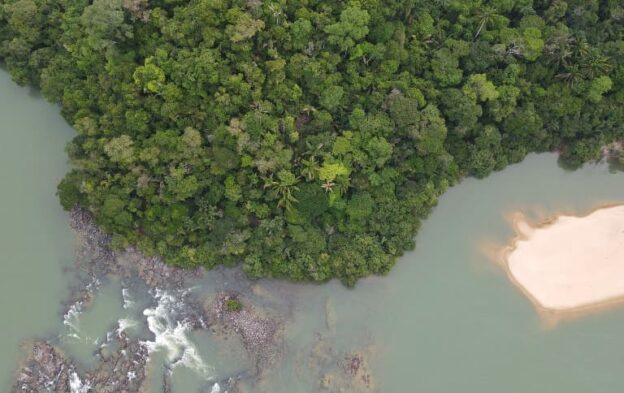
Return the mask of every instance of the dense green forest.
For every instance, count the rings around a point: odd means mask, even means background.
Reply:
[[[0,0],[0,56],[17,83],[37,86],[48,100],[60,104],[63,115],[78,133],[67,149],[73,169],[59,184],[59,196],[65,209],[78,205],[91,211],[118,248],[134,244],[147,254],[163,256],[172,265],[187,267],[241,264],[248,275],[319,281],[337,277],[349,286],[368,274],[387,274],[400,254],[414,246],[414,235],[441,193],[464,176],[480,177],[523,159],[528,152],[557,151],[566,164],[575,166],[599,157],[601,146],[624,137],[624,6],[621,0],[272,0]]]

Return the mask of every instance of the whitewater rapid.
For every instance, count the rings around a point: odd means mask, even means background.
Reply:
[[[162,350],[173,368],[181,364],[202,374],[208,373],[208,368],[199,354],[196,348],[187,335],[191,329],[191,322],[185,319],[179,320],[178,317],[185,305],[182,299],[187,293],[181,292],[177,294],[163,290],[157,289],[152,293],[156,303],[155,307],[144,309],[143,314],[147,320],[148,329],[154,336],[153,341],[141,341],[147,348],[149,354]]]

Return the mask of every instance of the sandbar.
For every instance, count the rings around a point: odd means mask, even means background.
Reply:
[[[560,311],[576,310],[601,305],[624,298],[624,205],[598,209],[583,217],[565,215],[559,216],[540,226],[532,226],[524,220],[517,220],[516,226],[519,236],[506,254],[505,258],[511,277],[532,300],[547,310]]]

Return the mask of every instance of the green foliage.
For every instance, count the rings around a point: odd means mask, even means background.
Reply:
[[[117,41],[132,37],[131,27],[124,22],[125,18],[121,0],[94,0],[92,4],[87,6],[80,17],[80,23],[84,29],[86,34],[86,41],[95,49],[101,49],[113,46]]]
[[[113,138],[103,146],[104,151],[111,161],[115,163],[128,164],[132,162],[134,158],[133,156],[134,152],[132,139],[127,135],[122,135],[119,137]]]
[[[344,95],[344,89],[339,86],[332,86],[323,91],[320,101],[321,105],[325,108],[329,110],[333,110],[339,107],[341,101]]]
[[[544,46],[544,42],[541,37],[541,30],[535,27],[529,27],[524,30],[522,34],[523,42],[523,48],[522,55],[529,61],[535,61],[541,54],[542,50]]]
[[[591,102],[596,103],[600,102],[603,98],[603,94],[611,90],[613,86],[612,80],[607,76],[601,76],[591,82],[590,87],[588,93],[588,98]]]
[[[624,27],[620,2],[502,0],[286,1],[185,0],[148,2],[141,0],[0,0],[0,57],[17,83],[38,86],[46,98],[58,104],[78,134],[66,149],[73,168],[57,186],[60,202],[67,210],[78,205],[90,210],[117,247],[134,245],[179,267],[240,265],[249,276],[321,281],[339,277],[347,286],[370,274],[386,274],[404,251],[414,246],[414,235],[442,192],[466,175],[481,177],[522,159],[528,152],[558,151],[567,165],[577,166],[600,156],[600,146],[624,138]]]
[[[341,163],[326,163],[319,169],[319,180],[330,181],[336,180],[335,179],[340,176],[346,176],[350,173],[347,167]]]
[[[459,59],[447,48],[441,48],[435,52],[431,61],[431,66],[433,70],[434,78],[439,82],[442,87],[458,85],[461,82],[463,73],[459,66]]]
[[[370,18],[368,12],[357,7],[349,6],[342,11],[340,15],[340,21],[326,27],[325,31],[328,35],[327,39],[329,43],[337,46],[341,51],[345,51],[353,47],[359,41],[369,33],[368,25]]]
[[[495,100],[500,96],[493,83],[487,80],[487,76],[484,74],[474,74],[470,75],[466,83],[463,88],[464,93],[469,97],[476,101],[491,101]]]
[[[236,298],[233,298],[225,300],[224,305],[224,310],[228,312],[237,312],[242,310],[243,306],[242,302]]]
[[[146,64],[143,66],[137,67],[133,75],[135,83],[139,86],[146,92],[156,93],[160,92],[163,87],[165,80],[165,74],[162,69],[153,64],[146,61]]]
[[[238,14],[235,18],[235,23],[226,27],[226,32],[234,44],[251,38],[260,30],[264,28],[265,24],[262,20],[255,19],[247,13],[241,12],[238,9],[234,8],[230,14]]]

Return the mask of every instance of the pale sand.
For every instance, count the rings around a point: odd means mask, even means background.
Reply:
[[[509,250],[506,256],[507,267],[512,278],[540,307],[555,311],[567,311],[601,305],[624,297],[624,205],[599,209],[584,217],[561,216],[542,226],[534,227],[522,220],[515,223],[520,235],[513,248]]]

